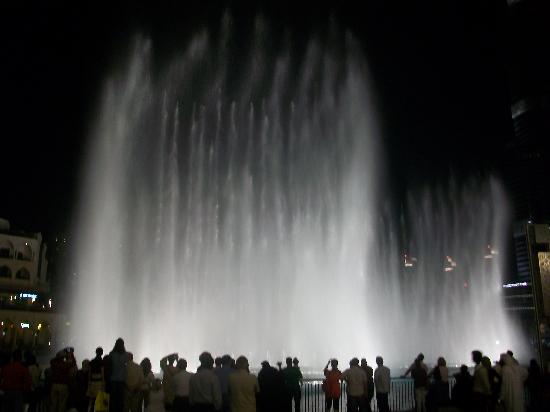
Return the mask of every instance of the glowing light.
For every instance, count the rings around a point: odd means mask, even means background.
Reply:
[[[519,282],[517,283],[511,283],[502,285],[503,288],[509,288],[524,287],[528,286],[528,283],[526,282]]]
[[[38,330],[40,331],[42,329],[42,325],[40,322],[37,327]]]
[[[455,269],[457,265],[455,261],[449,256],[446,256],[445,258],[446,262],[444,267],[444,271],[446,272],[450,272],[454,270]]]
[[[48,301],[48,305],[50,309],[52,306],[52,300],[51,297]]]
[[[20,293],[19,296],[21,298],[30,298],[33,303],[34,303],[38,296],[37,294],[27,293]]]
[[[29,323],[21,322],[21,327],[22,329],[26,329],[30,328],[30,324]]]
[[[495,341],[496,345],[500,345],[500,341],[498,340]]]

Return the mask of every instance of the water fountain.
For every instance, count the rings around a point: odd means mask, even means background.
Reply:
[[[384,166],[368,68],[362,50],[347,33],[327,40],[311,40],[304,51],[285,40],[272,49],[266,27],[259,20],[252,43],[238,60],[234,55],[235,41],[229,20],[224,22],[218,36],[207,31],[197,34],[179,56],[159,70],[153,63],[151,41],[138,38],[127,67],[109,78],[89,150],[79,226],[78,281],[73,292],[71,339],[78,352],[91,354],[97,344],[108,348],[122,335],[137,357],[150,356],[155,364],[162,355],[177,351],[194,363],[202,350],[248,356],[255,365],[265,358],[275,361],[289,355],[300,357],[302,365],[321,366],[331,357],[365,356],[372,362],[381,353],[390,365],[404,365],[420,350],[433,357],[444,354],[450,359],[467,360],[471,349],[480,347],[493,355],[515,343],[499,298],[502,257],[496,254],[488,267],[484,254],[488,241],[496,251],[501,245],[506,215],[501,211],[505,200],[495,181],[477,181],[440,190],[411,195],[405,213],[406,225],[385,212],[381,200],[385,192],[379,172]],[[406,246],[415,259],[402,256],[404,226],[408,231]]]

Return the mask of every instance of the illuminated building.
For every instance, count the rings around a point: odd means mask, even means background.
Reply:
[[[27,233],[11,230],[8,220],[0,219],[0,348],[4,350],[10,350],[17,347],[40,349],[48,349],[52,344],[52,331],[57,319],[50,296],[50,284],[47,274],[48,262],[46,258],[47,248],[40,233]]]

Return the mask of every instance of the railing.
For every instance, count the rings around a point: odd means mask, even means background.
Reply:
[[[391,383],[389,397],[389,404],[391,412],[404,411],[410,411],[414,409],[414,384],[412,379],[392,378]],[[325,412],[325,395],[322,389],[322,380],[309,380],[304,382],[302,387],[301,412]],[[340,411],[347,411],[346,405],[347,401],[346,392],[346,384],[342,382],[341,386]],[[378,411],[375,395],[371,402],[371,411]],[[455,383],[454,378],[449,378],[449,396],[451,390]]]

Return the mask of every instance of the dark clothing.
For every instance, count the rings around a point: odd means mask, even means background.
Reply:
[[[365,366],[361,366],[361,367],[365,372],[367,376],[367,392],[365,402],[366,411],[371,412],[371,402],[374,396],[374,387],[375,389],[373,374],[373,368],[367,365],[363,365]]]
[[[286,390],[282,374],[276,369],[270,366],[263,366],[258,375],[258,380],[260,391],[258,395],[258,402],[260,411],[265,412],[271,412],[280,411],[285,404]]]
[[[347,411],[352,412],[365,412],[366,408],[365,407],[365,397],[363,396],[349,396],[348,394],[347,399]]]
[[[472,376],[467,372],[465,373],[459,373],[454,375],[456,383],[453,387],[452,392],[452,401],[454,405],[460,409],[465,411],[469,410],[471,401],[472,391]]]
[[[110,401],[109,405],[110,412],[124,412],[125,394],[126,386],[125,382],[120,382],[112,381],[110,388]]]
[[[215,407],[211,404],[194,404],[192,408],[192,412],[216,412],[216,411]]]
[[[77,366],[74,361],[70,359],[60,358],[62,357],[56,357],[50,361],[51,369],[51,373],[52,383],[54,384],[69,385],[71,370]]]
[[[189,397],[184,397],[176,396],[174,399],[173,407],[173,411],[176,412],[188,412],[192,409],[190,409]]]
[[[6,391],[19,392],[29,392],[31,388],[31,378],[27,368],[19,361],[15,361],[7,365],[2,369],[1,380],[1,388]]]
[[[389,393],[380,393],[376,392],[376,398],[379,412],[390,412],[388,398]]]
[[[340,398],[332,398],[327,396],[325,399],[325,407],[326,411],[330,411],[331,406],[335,412],[339,410],[339,404]]]
[[[427,388],[428,384],[428,375],[426,371],[422,365],[418,364],[419,365],[414,365],[414,366],[411,371],[411,375],[413,379],[414,383],[414,387],[415,389],[422,388]]]

